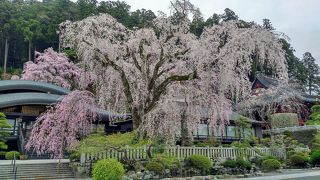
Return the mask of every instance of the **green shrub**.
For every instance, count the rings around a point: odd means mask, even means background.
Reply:
[[[273,171],[281,168],[281,164],[278,160],[274,159],[266,159],[268,160],[264,160],[262,163],[262,166],[263,170],[268,171]]]
[[[72,162],[76,161],[80,161],[80,156],[81,156],[80,152],[76,151],[72,152],[71,152],[69,156],[70,161],[74,161]]]
[[[94,165],[93,172],[93,180],[121,180],[125,172],[123,165],[121,163],[114,159],[102,159],[104,160],[100,160]]]
[[[181,167],[181,163],[179,159],[175,157],[162,155],[158,155],[152,159],[152,161],[160,163],[166,168],[164,169],[170,169],[170,170],[179,168]]]
[[[202,142],[197,141],[195,142],[194,143],[195,146],[198,147],[216,147],[220,145],[220,143],[216,138],[212,137],[210,138],[209,138],[206,140]]]
[[[314,151],[311,153],[310,160],[311,164],[315,166],[316,165],[320,164],[320,150],[316,150],[318,151]]]
[[[250,170],[252,166],[251,163],[251,162],[244,160],[238,160],[236,161],[237,167],[248,170]]]
[[[312,150],[320,150],[320,133],[316,133],[313,138],[311,144],[312,145],[310,145]]]
[[[239,168],[243,169],[250,170],[252,166],[251,163],[251,162],[244,160],[226,160],[223,164],[222,162],[222,166],[224,166],[226,168]]]
[[[153,147],[152,150],[153,154],[155,154],[164,153],[166,145],[165,140],[166,139],[162,138],[158,137],[158,138],[153,139],[152,146]]]
[[[272,159],[276,159],[277,161],[277,158],[273,156],[267,155],[265,156],[256,156],[252,158],[251,158],[250,162],[253,163],[258,166],[261,167],[263,161],[265,160]]]
[[[242,148],[248,148],[252,147],[248,141],[241,142],[235,141],[231,143],[232,148],[233,147]]]
[[[104,151],[109,148],[112,147],[124,148],[127,145],[133,147],[138,147],[147,145],[149,142],[145,140],[146,141],[139,141],[137,137],[137,134],[134,130],[133,132],[123,133],[118,133],[105,136],[106,135],[96,134],[92,134],[80,140],[79,147],[77,147],[77,148],[80,153],[92,153]]]
[[[313,113],[317,112],[320,113],[320,105],[315,105],[311,107],[312,114]]]
[[[301,153],[297,153],[295,154],[294,154],[289,157],[289,161],[291,166],[296,167],[302,168],[307,166],[309,161],[309,157],[307,156],[305,156]]]
[[[10,160],[14,159],[14,153],[17,160],[18,158],[19,160],[20,154],[20,152],[14,151],[8,151],[10,152],[6,152],[5,155],[5,159]]]
[[[153,161],[149,161],[146,166],[146,169],[150,171],[152,171],[156,173],[161,175],[163,174],[165,169],[163,165],[161,163]]]
[[[223,166],[226,168],[233,168],[237,167],[237,162],[234,160],[226,160],[226,161],[222,163],[222,167]]]
[[[204,170],[206,171],[211,169],[212,167],[212,163],[210,159],[208,157],[200,155],[191,155],[191,156],[187,158],[188,164],[191,165],[189,166],[200,170]]]

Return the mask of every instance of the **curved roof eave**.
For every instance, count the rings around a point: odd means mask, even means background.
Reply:
[[[63,95],[59,95],[44,93],[31,92],[27,93],[14,93],[4,94],[0,95],[0,108],[4,108],[9,107],[20,105],[53,105],[57,103],[63,99]],[[131,117],[131,115],[123,114],[114,114],[107,111],[99,108],[100,109],[96,109],[97,114],[105,121],[108,121],[110,117],[115,118],[119,118],[126,119]]]
[[[2,108],[20,105],[51,105],[56,103],[61,100],[63,96],[59,95],[43,93],[13,93],[9,94],[4,94],[0,95],[0,108]]]
[[[61,95],[65,95],[71,92],[70,91],[70,90],[54,85],[49,83],[33,81],[29,80],[1,80],[0,83],[0,93],[1,91],[14,90],[26,90],[41,91],[41,92],[54,94]]]

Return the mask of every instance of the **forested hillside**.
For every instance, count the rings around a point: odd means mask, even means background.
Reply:
[[[11,74],[20,74],[24,63],[29,60],[33,60],[35,51],[42,51],[50,47],[57,51],[62,51],[67,52],[75,61],[77,53],[72,50],[63,50],[59,48],[59,36],[58,25],[67,20],[75,21],[83,19],[89,16],[101,13],[108,13],[129,29],[134,29],[151,26],[153,20],[160,13],[144,9],[140,9],[132,11],[130,5],[125,2],[119,1],[103,1],[99,2],[95,0],[79,0],[75,2],[68,0],[44,0],[41,2],[33,0],[26,1],[20,0],[0,0],[0,57],[1,75],[5,71]],[[302,61],[294,55],[294,49],[286,39],[282,37],[283,49],[286,53],[289,77],[296,79],[310,88],[320,80],[316,77],[319,73],[319,68],[312,59],[311,53],[308,53]],[[226,8],[223,14],[217,14],[212,12],[213,15],[205,19],[198,8],[194,7],[192,20],[190,23],[190,29],[196,36],[200,37],[205,27],[212,26],[226,21],[235,20],[239,20],[238,15],[230,9]],[[277,33],[271,23],[268,19],[263,19],[261,25],[266,29]],[[252,71],[253,76],[255,72],[260,71],[259,66],[253,62]],[[267,69],[262,73],[272,75],[272,69]],[[250,26],[251,22],[242,21],[245,26]],[[313,66],[312,72],[305,68]],[[180,14],[173,14],[179,19]]]

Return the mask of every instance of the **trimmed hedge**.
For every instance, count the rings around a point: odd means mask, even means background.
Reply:
[[[8,151],[10,152],[6,152],[5,155],[5,159],[10,160],[14,159],[14,155],[15,153],[16,159],[19,159],[20,155],[20,152],[16,151]]]
[[[298,115],[295,113],[276,113],[272,115],[270,115],[271,125],[272,128],[280,128],[289,127],[298,126],[299,124],[298,119]]]
[[[251,163],[249,161],[243,160],[237,160],[237,163],[238,167],[248,170],[250,170],[252,167]]]
[[[187,160],[190,166],[191,167],[201,170],[206,170],[206,171],[211,169],[212,167],[212,163],[210,159],[208,157],[200,155],[191,155],[191,156],[187,158]]]
[[[160,163],[166,168],[164,169],[170,169],[170,170],[179,168],[181,167],[181,163],[179,159],[176,157],[162,155],[158,155],[152,159],[152,161]]]
[[[122,164],[115,159],[102,159],[104,160],[100,160],[94,165],[93,172],[93,180],[121,180],[123,175],[125,174],[125,170]]]
[[[310,161],[313,166],[318,165],[320,164],[320,150],[319,150],[312,152],[312,153],[310,157]]]
[[[146,168],[147,170],[152,171],[158,174],[162,175],[164,172],[165,168],[161,163],[153,161],[151,161],[147,163]]]
[[[310,147],[312,147],[312,141],[317,133],[317,130],[313,129],[312,130],[308,130],[298,131],[292,132],[292,138],[297,140],[300,143],[302,143],[309,146]]]
[[[237,162],[234,160],[226,160],[226,161],[222,163],[222,166],[226,168],[236,168],[237,166]]]
[[[281,164],[278,160],[274,159],[266,159],[268,160],[264,160],[262,163],[262,169],[266,171],[273,171],[281,168]]]
[[[308,164],[310,160],[309,155],[309,154],[301,152],[297,152],[293,153],[291,156],[290,155],[288,159],[291,166],[301,168],[305,168]]]

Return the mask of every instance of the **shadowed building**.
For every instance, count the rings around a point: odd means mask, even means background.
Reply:
[[[6,138],[9,146],[9,150],[18,150],[23,153],[24,151],[24,146],[30,136],[31,131],[36,119],[42,112],[46,111],[47,107],[55,104],[63,99],[63,96],[71,92],[71,91],[55,85],[47,83],[23,80],[0,80],[0,112],[4,113],[12,127],[11,129],[6,129],[10,132],[11,136]],[[123,115],[118,115],[112,114],[102,109],[96,109],[99,119],[95,120],[96,124],[102,124],[105,128],[105,132],[124,131],[132,130],[132,126],[131,123],[124,126],[120,123],[111,124],[108,118],[118,118],[127,119],[131,116]]]

